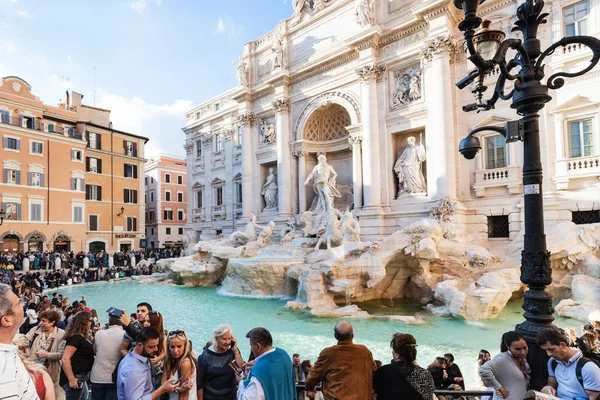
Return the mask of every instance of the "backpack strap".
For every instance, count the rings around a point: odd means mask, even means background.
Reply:
[[[552,359],[551,362],[551,366],[552,372],[555,372],[556,368],[558,364],[558,361],[554,359]]]
[[[589,363],[587,362],[591,362],[593,361],[583,356],[577,361],[576,370],[576,375],[577,379],[581,386],[585,389],[582,374],[582,370],[585,364]]]

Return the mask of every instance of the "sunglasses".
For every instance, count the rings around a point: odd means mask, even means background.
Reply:
[[[168,335],[171,336],[186,335],[185,331],[181,330],[173,330],[175,331],[170,331]]]

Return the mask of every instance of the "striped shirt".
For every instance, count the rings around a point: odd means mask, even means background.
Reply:
[[[5,344],[0,344],[0,400],[39,400],[34,383],[17,353],[17,346]]]

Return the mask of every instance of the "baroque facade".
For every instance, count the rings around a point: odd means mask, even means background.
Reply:
[[[505,143],[502,135],[481,132],[483,151],[475,160],[464,160],[458,151],[458,143],[470,130],[485,125],[501,125],[518,117],[506,101],[487,113],[464,113],[461,107],[474,101],[468,90],[459,91],[454,84],[470,70],[457,26],[462,16],[449,0],[420,1],[394,0],[379,1],[325,0],[294,2],[294,14],[259,39],[246,43],[239,61],[234,64],[239,85],[187,112],[185,125],[188,178],[188,231],[208,237],[237,230],[238,224],[255,214],[260,222],[275,221],[281,228],[293,216],[312,208],[316,193],[304,182],[322,153],[337,172],[337,209],[351,208],[360,219],[363,237],[375,240],[424,217],[445,197],[458,201],[458,218],[467,232],[483,240],[492,237],[515,239],[522,229],[522,143]],[[599,117],[600,97],[594,87],[600,85],[600,70],[596,68],[581,78],[567,79],[563,90],[551,93],[553,100],[544,109],[541,120],[546,222],[565,220],[592,222],[600,220],[600,128]],[[559,0],[545,5],[549,20],[539,31],[546,45],[566,35],[580,34],[600,36],[600,0],[569,1]],[[518,2],[514,0],[487,0],[480,8],[480,15],[509,36]],[[590,59],[588,50],[573,45],[551,55],[545,74],[579,68]],[[488,86],[494,86],[497,76],[493,73],[485,79]]]

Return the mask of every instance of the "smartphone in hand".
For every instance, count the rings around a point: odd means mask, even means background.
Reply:
[[[241,367],[237,364],[236,360],[234,360],[230,362],[229,365],[238,375],[242,375],[243,373],[243,371]]]

